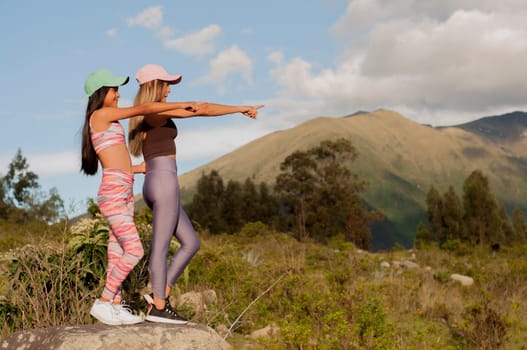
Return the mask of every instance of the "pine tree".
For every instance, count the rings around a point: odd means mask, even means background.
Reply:
[[[439,241],[443,240],[445,236],[444,232],[443,213],[443,204],[442,199],[439,193],[433,185],[431,185],[426,198],[427,209],[425,213],[427,219],[430,225],[432,236],[435,241]]]
[[[464,193],[463,198],[464,216],[464,220],[466,224],[468,237],[472,243],[479,243],[482,247],[496,242],[502,231],[502,219],[500,216],[499,209],[496,201],[490,190],[488,180],[480,170],[474,170],[465,181],[463,187]]]
[[[429,244],[435,241],[434,238],[433,234],[428,226],[424,224],[424,223],[420,221],[417,227],[416,233],[415,246],[419,247],[425,244]]]
[[[197,191],[187,209],[189,215],[194,221],[198,222],[200,226],[209,228],[212,233],[219,233],[225,230],[226,226],[222,216],[223,204],[224,187],[222,178],[216,170],[212,170],[209,175],[203,174],[198,181],[197,187]]]
[[[465,238],[463,220],[463,210],[461,201],[455,192],[453,187],[450,185],[448,191],[443,196],[442,220],[443,228],[441,231],[442,236],[439,237],[440,243],[449,240],[459,239],[464,240]]]
[[[260,217],[259,206],[259,195],[255,185],[253,181],[249,178],[247,178],[244,183],[242,187],[242,197],[241,199],[243,203],[243,216],[246,222],[253,222],[258,221]]]
[[[227,233],[236,233],[242,226],[244,222],[244,216],[245,204],[243,200],[242,188],[238,182],[230,180],[227,185],[221,199],[222,217],[225,226],[224,228]]]

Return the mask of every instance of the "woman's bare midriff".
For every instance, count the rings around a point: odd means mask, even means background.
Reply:
[[[127,147],[123,144],[112,146],[101,151],[98,155],[100,161],[103,168],[107,168],[118,169],[122,170],[126,172],[132,173],[132,166],[129,153]]]

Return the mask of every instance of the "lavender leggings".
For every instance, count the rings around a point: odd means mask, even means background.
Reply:
[[[167,285],[171,288],[200,247],[200,242],[194,229],[188,217],[180,205],[180,195],[176,162],[174,158],[161,156],[146,161],[146,171],[143,189],[144,202],[153,210],[153,230],[149,269],[153,292],[158,298],[166,299],[165,290]],[[167,256],[171,240],[174,235],[182,245],[174,254],[167,269]]]

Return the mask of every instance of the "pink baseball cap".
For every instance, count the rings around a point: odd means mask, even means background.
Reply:
[[[161,65],[153,64],[147,64],[138,70],[135,76],[138,83],[141,85],[150,81],[156,80],[160,80],[168,82],[170,84],[176,84],[180,82],[183,76],[179,75],[170,75]]]

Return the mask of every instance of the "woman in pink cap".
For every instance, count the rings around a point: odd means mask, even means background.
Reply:
[[[173,286],[200,247],[200,242],[188,217],[181,206],[176,161],[176,148],[174,140],[177,135],[177,127],[171,118],[185,118],[199,116],[218,116],[227,114],[240,113],[253,119],[257,117],[258,109],[264,106],[231,106],[208,103],[198,103],[199,111],[176,110],[160,113],[155,116],[147,115],[131,118],[129,125],[129,144],[132,155],[137,156],[143,155],[146,165],[146,173],[143,188],[143,196],[146,203],[153,211],[153,222],[152,245],[149,267],[153,296],[145,295],[150,304],[146,320],[154,322],[183,324],[188,321],[178,315],[170,305],[168,297]],[[164,102],[171,91],[171,86],[180,82],[182,77],[178,75],[170,75],[161,65],[149,64],[142,67],[136,74],[136,79],[140,86],[134,101],[135,105],[151,101]],[[174,235],[180,243],[180,248],[176,251],[167,268],[167,258],[170,242]]]
[[[82,159],[81,170],[87,175],[96,175],[100,161],[102,168],[102,177],[97,199],[100,211],[110,224],[108,248],[108,262],[105,287],[100,298],[96,300],[89,313],[101,322],[110,325],[135,324],[143,320],[140,316],[134,315],[128,307],[121,303],[121,284],[144,254],[143,248],[133,220],[133,173],[144,172],[144,165],[132,166],[131,159],[125,141],[124,129],[118,121],[138,115],[163,112],[174,109],[188,108],[193,111],[198,111],[196,103],[146,103],[127,108],[121,108],[117,106],[120,95],[118,91],[119,86],[124,85],[129,81],[129,77],[116,77],[108,70],[103,69],[91,73],[84,84],[88,101],[82,135]]]

